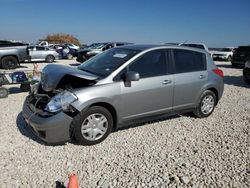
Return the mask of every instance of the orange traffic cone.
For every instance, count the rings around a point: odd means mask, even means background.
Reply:
[[[79,188],[79,185],[77,175],[73,174],[70,174],[69,176],[69,180],[67,188]]]

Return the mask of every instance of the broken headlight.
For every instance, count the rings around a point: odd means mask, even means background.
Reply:
[[[45,110],[49,112],[56,112],[62,109],[62,110],[67,111],[69,110],[70,104],[74,102],[78,99],[75,94],[72,93],[68,91],[64,91],[60,93],[51,98],[50,102],[46,105]]]

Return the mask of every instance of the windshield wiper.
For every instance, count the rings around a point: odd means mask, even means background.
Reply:
[[[86,69],[80,68],[78,66],[78,70],[79,69],[86,72],[99,76],[97,73],[90,71]]]

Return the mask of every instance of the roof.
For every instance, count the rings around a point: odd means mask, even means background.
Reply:
[[[167,44],[163,45],[158,44],[160,45],[132,45],[120,46],[117,48],[125,48],[135,50],[142,51],[154,48],[159,48],[164,47],[169,48],[180,49],[193,50],[191,51],[204,52],[202,53],[206,52],[206,50],[192,47],[187,46],[171,45]]]
[[[158,47],[165,46],[167,45],[137,45],[139,44],[135,45],[131,44],[133,45],[119,46],[121,48],[127,48],[135,50],[143,51],[148,49]]]

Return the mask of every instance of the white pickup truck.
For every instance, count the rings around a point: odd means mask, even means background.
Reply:
[[[5,41],[0,41],[0,68],[7,69],[15,69],[20,63],[26,61],[24,60],[28,59],[29,53],[27,49],[27,45],[22,43],[17,42]]]

